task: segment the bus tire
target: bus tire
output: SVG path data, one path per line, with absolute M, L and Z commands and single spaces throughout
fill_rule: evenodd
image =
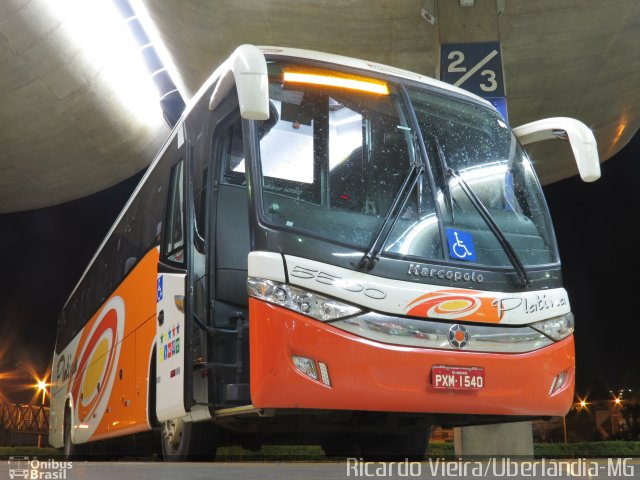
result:
M 67 460 L 76 460 L 81 458 L 87 453 L 88 449 L 87 445 L 74 444 L 71 437 L 72 427 L 72 413 L 68 402 L 65 407 L 64 414 L 63 436 L 64 440 L 64 455 Z
M 379 434 L 369 435 L 361 437 L 359 443 L 361 456 L 367 461 L 403 461 L 405 460 L 418 462 L 424 460 L 427 452 L 430 433 L 430 429 L 404 434 Z
M 206 422 L 185 422 L 179 418 L 162 422 L 161 427 L 161 439 L 162 453 L 164 461 L 174 461 L 201 460 L 212 459 L 215 455 L 216 438 L 213 424 Z

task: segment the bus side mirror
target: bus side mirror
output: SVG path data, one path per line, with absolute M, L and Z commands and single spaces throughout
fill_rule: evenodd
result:
M 523 145 L 551 139 L 560 139 L 569 141 L 582 180 L 586 182 L 592 182 L 601 177 L 600 165 L 596 141 L 592 131 L 583 123 L 575 119 L 563 117 L 554 117 L 533 122 L 515 128 L 513 132 Z
M 241 45 L 234 52 L 224 66 L 225 70 L 221 75 L 209 103 L 209 109 L 213 110 L 232 89 L 235 84 L 237 92 L 241 116 L 246 119 L 253 120 L 268 120 L 269 114 L 268 78 L 266 59 L 261 51 L 253 45 Z

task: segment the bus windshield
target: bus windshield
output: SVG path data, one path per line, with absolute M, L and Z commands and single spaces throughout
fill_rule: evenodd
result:
M 435 90 L 332 71 L 312 70 L 313 76 L 288 80 L 287 72 L 306 72 L 302 67 L 272 62 L 269 66 L 271 118 L 259 127 L 260 149 L 259 170 L 263 220 L 271 226 L 345 245 L 367 252 L 384 231 L 380 255 L 419 261 L 440 260 L 512 268 L 514 254 L 525 267 L 559 262 L 549 215 L 532 165 L 510 129 L 499 114 L 486 106 Z M 417 164 L 425 166 L 424 173 L 408 185 L 406 180 Z M 492 230 L 481 214 L 477 202 L 489 215 L 499 234 Z M 237 164 L 236 171 L 244 170 L 244 164 Z M 511 249 L 504 248 L 505 238 Z

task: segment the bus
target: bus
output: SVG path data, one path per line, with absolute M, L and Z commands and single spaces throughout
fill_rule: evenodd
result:
M 154 432 L 166 460 L 212 456 L 218 447 L 234 444 L 252 447 L 277 443 L 321 445 L 327 455 L 416 458 L 424 456 L 431 425 L 463 426 L 565 415 L 572 403 L 574 384 L 574 319 L 562 280 L 558 247 L 541 186 L 523 146 L 549 138 L 567 141 L 584 181 L 594 181 L 601 173 L 594 134 L 580 121 L 562 117 L 538 121 L 513 129 L 490 103 L 461 89 L 418 74 L 367 61 L 299 49 L 242 45 L 216 70 L 195 95 L 93 257 L 59 316 L 52 372 L 50 442 L 71 458 L 95 442 Z

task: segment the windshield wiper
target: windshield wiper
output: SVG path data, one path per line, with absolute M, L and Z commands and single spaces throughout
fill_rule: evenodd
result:
M 455 177 L 464 192 L 472 204 L 498 241 L 517 274 L 519 280 L 517 285 L 523 288 L 528 286 L 530 282 L 526 268 L 520 259 L 515 250 L 482 202 L 461 175 L 454 169 L 450 167 L 446 167 L 447 177 Z
M 449 196 L 452 219 L 454 214 L 453 203 L 453 196 L 450 189 L 448 179 L 452 177 L 456 178 L 463 191 L 467 197 L 500 244 L 518 276 L 518 286 L 523 288 L 528 286 L 530 282 L 526 268 L 520 259 L 515 250 L 506 237 L 489 212 L 470 186 L 459 173 L 448 165 L 441 147 L 437 139 L 434 139 L 438 159 L 445 173 L 446 186 L 446 190 L 445 194 Z
M 452 223 L 455 223 L 455 214 L 454 201 L 450 186 L 448 181 L 446 181 L 444 187 L 444 193 L 448 200 Z M 448 169 L 449 169 L 440 144 L 438 140 L 434 136 L 433 140 L 435 144 L 437 152 L 437 157 L 439 161 L 442 171 L 448 174 Z
M 379 257 L 381 252 L 385 245 L 411 194 L 416 186 L 424 171 L 424 167 L 416 160 L 412 164 L 410 169 L 394 198 L 392 204 L 387 213 L 383 223 L 367 251 L 358 263 L 358 268 L 364 271 L 371 271 Z

